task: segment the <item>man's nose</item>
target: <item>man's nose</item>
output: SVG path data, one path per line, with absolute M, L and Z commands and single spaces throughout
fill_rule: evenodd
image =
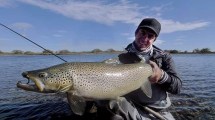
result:
M 148 38 L 148 34 L 146 34 L 142 36 L 142 40 L 143 39 L 146 41 L 151 39 Z

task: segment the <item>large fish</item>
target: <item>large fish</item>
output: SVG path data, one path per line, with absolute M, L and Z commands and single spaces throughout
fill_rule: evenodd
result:
M 32 80 L 34 84 L 28 84 L 30 83 L 25 84 L 20 82 L 17 83 L 17 87 L 21 88 L 28 91 L 40 92 L 45 93 L 62 92 L 66 92 L 68 101 L 73 112 L 77 114 L 82 115 L 85 109 L 86 104 L 85 100 L 113 100 L 139 88 L 141 88 L 148 97 L 152 97 L 151 85 L 149 81 L 148 82 L 148 77 L 152 75 L 152 69 L 150 65 L 142 62 L 130 64 L 118 64 L 114 63 L 107 61 L 109 62 L 75 62 L 65 63 L 42 69 L 31 71 L 23 72 L 22 75 L 29 80 Z

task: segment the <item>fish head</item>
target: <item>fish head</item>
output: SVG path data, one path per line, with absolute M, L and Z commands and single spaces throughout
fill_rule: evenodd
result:
M 26 84 L 24 84 L 20 82 L 17 83 L 17 87 L 21 88 L 25 90 L 39 92 L 65 92 L 71 89 L 73 84 L 72 81 L 72 77 L 69 70 L 65 67 L 62 65 L 58 65 L 56 66 L 50 67 L 48 68 L 36 70 L 23 72 L 22 75 L 23 77 L 29 79 L 27 80 L 33 81 L 33 84 L 29 84 L 29 82 Z

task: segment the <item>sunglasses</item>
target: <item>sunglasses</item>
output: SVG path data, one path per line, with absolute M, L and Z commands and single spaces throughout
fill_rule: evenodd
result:
M 146 36 L 147 34 L 148 39 L 152 39 L 155 38 L 155 34 L 147 31 L 148 30 L 142 29 L 140 29 L 142 36 Z

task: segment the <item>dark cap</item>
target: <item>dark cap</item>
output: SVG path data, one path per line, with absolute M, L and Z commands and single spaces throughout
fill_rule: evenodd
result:
M 159 35 L 161 28 L 161 24 L 154 18 L 146 18 L 142 20 L 137 29 L 135 33 L 137 33 L 138 30 L 142 28 L 146 28 L 152 30 L 156 35 L 157 37 Z

